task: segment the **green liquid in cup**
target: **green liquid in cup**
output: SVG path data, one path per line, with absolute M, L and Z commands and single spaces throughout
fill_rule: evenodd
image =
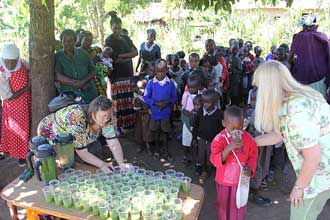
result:
M 113 220 L 119 220 L 119 216 L 117 212 L 118 211 L 113 210 L 115 211 L 111 211 L 110 216 L 112 219 Z
M 76 201 L 75 203 L 74 201 L 74 205 L 76 209 L 82 209 L 83 207 L 82 203 L 80 201 Z
M 93 205 L 92 210 L 94 215 L 96 216 L 100 215 L 100 214 L 99 210 L 98 205 Z
M 101 219 L 107 219 L 109 215 L 109 213 L 107 209 L 100 209 L 99 212 Z
M 64 207 L 67 208 L 71 208 L 73 204 L 71 197 L 70 199 L 67 199 L 63 200 Z
M 190 192 L 190 184 L 182 184 L 182 187 L 181 185 L 183 192 L 188 193 Z
M 118 210 L 119 218 L 121 220 L 128 220 L 129 215 L 128 210 L 121 208 Z
M 84 211 L 88 212 L 92 210 L 92 206 L 91 208 L 90 203 L 89 205 L 87 201 L 85 201 L 83 205 L 83 207 Z
M 131 215 L 131 220 L 139 220 L 140 218 L 140 212 L 132 212 Z
M 45 198 L 47 203 L 52 203 L 54 200 L 54 196 L 50 194 L 48 195 L 46 195 Z
M 56 194 L 55 196 L 54 194 L 54 199 L 55 203 L 57 206 L 61 206 L 63 203 L 62 199 L 60 194 Z

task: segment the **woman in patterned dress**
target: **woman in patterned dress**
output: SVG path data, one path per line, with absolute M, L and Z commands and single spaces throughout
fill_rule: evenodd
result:
M 2 102 L 2 121 L 1 136 L 0 151 L 7 153 L 13 158 L 17 159 L 20 166 L 25 164 L 25 158 L 28 151 L 28 146 L 30 131 L 31 100 L 31 95 L 29 89 L 30 85 L 27 68 L 26 67 L 21 60 L 19 54 L 19 50 L 14 43 L 8 43 L 3 45 L 2 55 L 0 61 L 0 73 L 2 78 L 6 79 L 9 85 L 8 90 L 12 94 L 6 97 L 1 96 Z
M 122 23 L 121 19 L 117 17 L 116 12 L 111 12 L 111 19 L 110 24 L 113 33 L 106 38 L 105 42 L 105 46 L 113 48 L 113 52 L 111 57 L 114 61 L 113 66 L 113 70 L 110 76 L 111 86 L 112 99 L 114 102 L 114 109 L 117 120 L 118 133 L 120 133 L 120 128 L 130 128 L 134 125 L 134 121 L 135 117 L 133 107 L 133 92 L 135 84 L 132 79 L 133 77 L 133 69 L 132 58 L 136 57 L 138 53 L 137 49 L 130 38 L 126 35 L 122 35 Z
M 100 144 L 98 138 L 102 135 L 106 140 L 107 145 L 113 154 L 116 161 L 119 165 L 123 165 L 123 155 L 122 148 L 116 136 L 114 128 L 111 121 L 112 109 L 112 103 L 106 96 L 99 96 L 92 101 L 89 105 L 85 106 L 74 104 L 59 110 L 45 117 L 39 122 L 38 131 L 38 135 L 41 135 L 45 137 L 49 140 L 53 140 L 58 133 L 65 132 L 70 133 L 74 138 L 74 143 L 75 151 L 80 159 L 85 162 L 102 169 L 106 172 L 110 172 L 109 167 L 111 170 L 112 163 L 104 162 L 100 157 L 102 156 L 102 152 L 97 152 Z
M 288 155 L 297 176 L 297 179 L 290 195 L 291 203 L 291 220 L 316 220 L 330 196 L 330 107 L 320 93 L 310 87 L 302 85 L 293 78 L 289 71 L 284 65 L 277 61 L 267 61 L 259 66 L 254 75 L 254 85 L 258 87 L 257 100 L 255 118 L 255 129 L 268 133 L 264 135 L 256 137 L 257 146 L 267 146 L 276 144 L 284 141 Z

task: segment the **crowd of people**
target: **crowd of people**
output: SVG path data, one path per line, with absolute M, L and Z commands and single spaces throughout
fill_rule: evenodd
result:
M 66 107 L 45 117 L 39 124 L 38 133 L 50 139 L 54 138 L 58 132 L 69 131 L 75 138 L 74 143 L 77 153 L 81 160 L 110 172 L 113 164 L 104 162 L 96 151 L 104 145 L 108 145 L 118 164 L 122 164 L 124 156 L 118 138 L 126 128 L 135 128 L 135 139 L 141 145 L 136 149 L 138 153 L 144 152 L 157 160 L 161 158 L 172 162 L 175 154 L 167 142 L 171 139 L 180 140 L 185 156 L 179 159 L 188 167 L 193 167 L 201 185 L 208 181 L 211 173 L 215 171 L 217 199 L 216 204 L 218 220 L 240 220 L 245 218 L 247 205 L 237 208 L 236 195 L 242 175 L 250 178 L 250 189 L 252 201 L 261 206 L 271 205 L 272 201 L 259 195 L 260 188 L 267 188 L 267 179 L 272 179 L 274 163 L 273 150 L 283 148 L 297 175 L 297 179 L 290 195 L 291 203 L 291 220 L 316 219 L 330 195 L 330 108 L 325 99 L 330 80 L 330 64 L 329 39 L 322 33 L 317 31 L 317 23 L 315 15 L 305 15 L 302 21 L 302 31 L 294 35 L 291 47 L 286 44 L 272 45 L 268 54 L 263 59 L 263 49 L 259 46 L 253 46 L 253 42 L 240 39 L 230 39 L 228 45 L 217 45 L 213 39 L 206 39 L 204 54 L 192 53 L 187 56 L 184 51 L 176 51 L 162 59 L 161 46 L 155 43 L 157 34 L 155 29 L 147 29 L 147 39 L 138 50 L 127 34 L 123 32 L 121 19 L 112 12 L 110 24 L 113 33 L 106 38 L 104 48 L 92 47 L 93 37 L 92 33 L 82 29 L 75 31 L 67 29 L 62 32 L 60 38 L 63 48 L 55 54 L 55 77 L 58 93 L 73 92 L 81 96 L 85 105 L 77 104 Z M 19 160 L 19 165 L 24 165 L 24 159 L 28 149 L 31 104 L 30 83 L 27 68 L 19 57 L 19 50 L 14 43 L 3 45 L 0 64 L 0 90 L 2 102 L 2 125 L 0 150 Z M 138 63 L 134 72 L 132 59 L 138 55 Z M 180 130 L 180 134 L 174 134 L 175 130 Z M 178 124 L 183 127 L 177 129 Z

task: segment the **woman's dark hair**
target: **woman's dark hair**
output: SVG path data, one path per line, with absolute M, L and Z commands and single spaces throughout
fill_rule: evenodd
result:
M 92 100 L 92 101 L 88 106 L 86 114 L 88 121 L 90 124 L 94 124 L 95 123 L 93 119 L 92 114 L 97 112 L 100 111 L 106 111 L 111 109 L 112 107 L 112 103 L 110 99 L 109 99 L 105 96 L 99 96 Z
M 111 16 L 110 24 L 111 26 L 115 24 L 120 25 L 122 25 L 122 23 L 121 19 L 117 16 L 117 12 L 113 11 L 112 11 L 110 12 L 109 13 L 110 17 Z
M 74 37 L 74 41 L 76 41 L 76 37 L 75 32 L 71 29 L 65 29 L 65 31 L 64 29 L 60 35 L 60 39 L 62 43 L 65 37 L 70 35 Z

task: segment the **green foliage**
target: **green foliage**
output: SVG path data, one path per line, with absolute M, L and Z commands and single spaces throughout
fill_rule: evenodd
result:
M 293 34 L 301 30 L 296 27 L 296 21 L 301 16 L 301 11 L 291 9 L 285 10 L 281 13 L 279 18 L 272 13 L 266 11 L 261 8 L 252 10 L 225 10 L 221 6 L 219 14 L 214 10 L 216 2 L 230 2 L 229 0 L 215 1 L 209 1 L 204 5 L 196 7 L 197 4 L 202 4 L 206 0 L 201 0 L 197 2 L 197 0 L 163 0 L 160 5 L 169 13 L 161 20 L 166 24 L 160 25 L 157 23 L 137 22 L 135 14 L 145 13 L 143 8 L 158 0 L 55 0 L 55 35 L 58 40 L 61 31 L 66 28 L 71 28 L 75 30 L 81 28 L 92 31 L 95 37 L 94 44 L 100 45 L 104 43 L 99 40 L 98 30 L 94 28 L 100 26 L 96 23 L 95 10 L 96 3 L 102 8 L 104 14 L 113 10 L 117 11 L 123 22 L 123 27 L 128 29 L 130 36 L 137 47 L 146 39 L 146 29 L 151 27 L 157 29 L 157 42 L 161 46 L 163 56 L 169 53 L 173 53 L 179 50 L 183 50 L 188 54 L 192 52 L 202 53 L 204 49 L 204 41 L 209 38 L 214 38 L 218 45 L 223 45 L 227 47 L 229 38 L 242 38 L 245 40 L 252 40 L 255 45 L 260 45 L 266 54 L 271 44 L 290 43 Z M 2 4 L 6 10 L 0 10 L 0 43 L 11 40 L 15 41 L 22 50 L 23 55 L 28 56 L 29 10 L 29 0 L 3 0 Z M 330 8 L 317 11 L 319 25 L 319 30 L 329 35 L 330 31 Z M 187 2 L 191 2 L 190 8 L 197 8 L 202 10 L 186 10 L 187 17 L 182 18 L 173 12 L 176 11 L 186 9 Z M 103 22 L 105 37 L 111 33 L 108 16 Z M 275 0 L 263 0 L 263 4 L 272 4 Z M 288 4 L 293 3 L 288 0 Z
M 0 10 L 0 44 L 3 42 L 11 41 L 15 40 L 16 44 L 23 49 L 21 52 L 22 56 L 27 57 L 28 53 L 28 43 L 29 35 L 28 37 L 29 29 L 29 17 L 30 19 L 29 10 L 29 1 L 27 0 L 14 1 L 8 0 L 4 0 L 2 3 L 4 10 Z
M 189 8 L 196 10 L 205 10 L 210 8 L 214 9 L 215 12 L 222 10 L 231 12 L 232 10 L 232 5 L 233 5 L 240 0 L 184 0 L 186 6 Z M 262 2 L 264 5 L 268 4 L 275 5 L 277 4 L 279 0 L 262 0 Z M 292 4 L 293 0 L 287 0 L 287 7 L 290 7 Z
M 86 27 L 88 19 L 83 6 L 79 0 L 69 0 L 63 1 L 59 0 L 55 2 L 57 6 L 55 10 L 55 24 L 56 32 L 59 33 L 64 29 L 67 28 L 77 29 L 82 27 Z

